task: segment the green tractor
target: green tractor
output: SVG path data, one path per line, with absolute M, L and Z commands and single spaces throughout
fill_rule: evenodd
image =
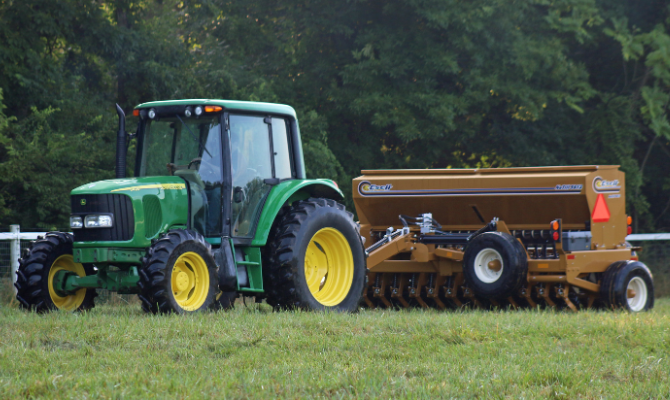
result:
M 86 310 L 93 307 L 98 288 L 125 294 L 137 294 L 145 311 L 153 313 L 188 313 L 208 309 L 229 308 L 240 293 L 279 308 L 350 311 L 357 309 L 365 286 L 366 260 L 362 241 L 352 215 L 338 202 L 343 196 L 336 183 L 326 179 L 306 179 L 300 133 L 294 108 L 285 105 L 223 100 L 175 100 L 144 103 L 136 107 L 132 113 L 140 119 L 136 134 L 130 135 L 125 132 L 125 115 L 118 105 L 119 127 L 117 138 L 116 179 L 99 181 L 83 185 L 71 191 L 71 233 L 51 232 L 35 242 L 21 260 L 17 275 L 17 299 L 24 308 L 40 312 L 52 310 Z M 134 177 L 126 177 L 127 144 L 132 137 L 138 141 Z

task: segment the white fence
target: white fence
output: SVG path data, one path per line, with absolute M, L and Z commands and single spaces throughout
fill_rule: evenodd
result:
M 10 274 L 12 278 L 13 284 L 16 280 L 16 272 L 18 269 L 19 264 L 18 260 L 21 255 L 21 249 L 20 245 L 22 240 L 36 240 L 40 236 L 44 236 L 47 232 L 31 232 L 21 233 L 19 225 L 10 225 L 10 233 L 0 233 L 0 241 L 9 241 Z M 670 233 L 652 233 L 650 234 L 634 234 L 626 236 L 626 241 L 632 242 L 645 241 L 666 241 L 670 240 Z
M 21 255 L 21 240 L 36 240 L 38 236 L 42 236 L 46 234 L 46 232 L 32 232 L 20 233 L 20 225 L 10 225 L 10 233 L 0 233 L 0 241 L 9 241 L 10 267 L 10 274 L 12 278 L 12 283 L 16 283 L 16 272 L 19 266 L 19 259 Z

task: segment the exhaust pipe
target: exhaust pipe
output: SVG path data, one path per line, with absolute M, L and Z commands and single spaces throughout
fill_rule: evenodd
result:
M 116 166 L 116 177 L 117 179 L 126 177 L 126 159 L 127 155 L 126 142 L 125 119 L 125 114 L 121 107 L 116 103 L 116 109 L 119 119 L 119 126 L 117 136 L 117 143 Z

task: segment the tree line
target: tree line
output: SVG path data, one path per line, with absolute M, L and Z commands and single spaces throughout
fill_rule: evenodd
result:
M 127 112 L 143 101 L 185 98 L 217 98 L 286 103 L 297 108 L 309 177 L 333 178 L 350 195 L 349 181 L 366 168 L 442 168 L 598 164 L 619 164 L 626 173 L 628 208 L 638 231 L 670 230 L 670 123 L 667 117 L 670 100 L 670 7 L 665 0 L 226 0 L 179 1 L 161 0 L 0 0 L 0 223 L 48 228 L 68 226 L 69 190 L 84 183 L 113 177 L 116 117 L 113 103 L 118 102 Z

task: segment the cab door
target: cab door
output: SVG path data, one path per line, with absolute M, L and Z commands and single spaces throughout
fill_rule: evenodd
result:
M 290 140 L 286 120 L 280 117 L 230 113 L 228 118 L 231 164 L 232 200 L 231 221 L 232 236 L 239 238 L 252 238 L 255 232 L 255 227 L 261 212 L 264 201 L 272 187 L 283 180 L 294 178 L 292 158 L 290 152 Z

